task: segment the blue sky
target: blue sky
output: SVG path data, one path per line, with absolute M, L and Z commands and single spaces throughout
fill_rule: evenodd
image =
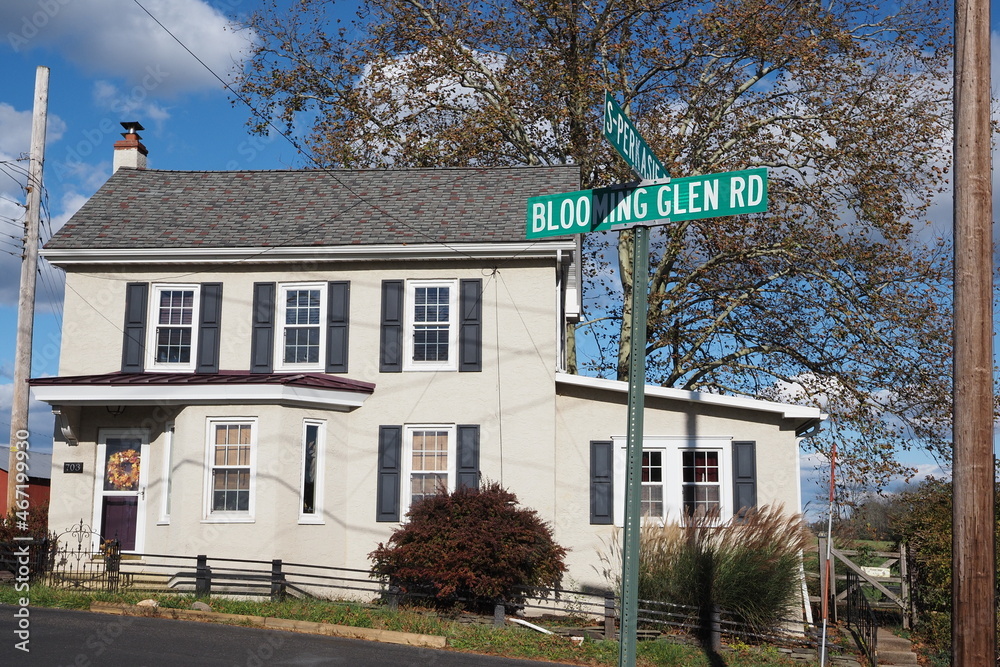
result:
M 137 120 L 144 125 L 143 140 L 149 151 L 149 168 L 182 170 L 277 169 L 308 166 L 285 139 L 253 137 L 246 132 L 247 108 L 232 105 L 220 81 L 181 47 L 132 0 L 6 0 L 0 4 L 0 168 L 0 442 L 8 442 L 24 195 L 21 171 L 28 166 L 21 157 L 28 151 L 36 69 L 40 64 L 50 68 L 48 136 L 44 180 L 47 207 L 42 239 L 66 221 L 111 174 L 112 145 L 119 137 L 119 122 Z M 232 28 L 228 19 L 254 11 L 260 0 L 140 0 L 143 5 L 217 74 L 226 79 L 246 53 L 249 35 Z M 36 311 L 33 376 L 57 374 L 62 288 L 58 271 L 43 262 Z M 32 402 L 30 425 L 35 448 L 51 448 L 52 419 L 47 406 Z M 944 197 L 932 211 L 942 226 L 950 226 L 950 201 Z M 806 473 L 805 501 L 814 496 L 813 475 Z M 916 459 L 915 463 L 931 471 L 932 461 Z M 994 35 L 994 56 L 1000 50 Z M 806 461 L 807 470 L 816 462 Z

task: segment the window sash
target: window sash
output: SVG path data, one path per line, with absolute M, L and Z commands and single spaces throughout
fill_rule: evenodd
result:
M 645 518 L 663 518 L 664 514 L 663 463 L 663 452 L 659 450 L 647 450 L 642 452 L 641 497 L 640 515 Z
M 645 436 L 643 440 L 639 479 L 640 517 L 645 521 L 684 523 L 690 516 L 729 517 L 733 503 L 732 436 L 702 436 L 694 438 L 682 436 Z M 614 450 L 614 525 L 624 526 L 627 471 L 627 438 L 615 435 L 612 439 Z
M 254 471 L 256 440 L 256 421 L 219 419 L 209 421 L 207 512 L 209 516 L 242 515 L 249 518 L 253 511 Z
M 719 459 L 719 452 L 715 450 L 683 450 L 682 455 L 682 509 L 684 517 L 719 517 L 721 512 L 721 495 Z
M 457 318 L 458 280 L 442 281 L 411 281 L 407 282 L 406 309 L 406 352 L 404 368 L 408 370 L 457 370 L 458 323 Z
M 403 514 L 417 502 L 442 491 L 453 491 L 455 483 L 456 432 L 455 426 L 419 426 L 407 427 L 404 445 L 404 473 Z
M 323 348 L 325 340 L 326 285 L 318 283 L 280 285 L 278 302 L 280 311 L 277 321 L 281 329 L 280 335 L 275 336 L 277 348 L 275 356 L 278 362 L 279 368 L 290 369 L 298 368 L 319 369 L 323 362 Z
M 196 326 L 199 306 L 199 287 L 195 285 L 153 285 L 153 297 L 150 301 L 150 321 L 154 325 L 150 327 L 148 345 L 149 367 L 154 368 L 180 370 L 193 370 L 197 332 Z
M 323 483 L 324 477 L 325 422 L 318 420 L 304 420 L 302 434 L 302 453 L 300 474 L 299 523 L 323 523 Z

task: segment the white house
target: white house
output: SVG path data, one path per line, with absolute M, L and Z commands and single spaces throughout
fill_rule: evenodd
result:
M 33 393 L 57 414 L 49 527 L 60 531 L 83 518 L 132 552 L 272 558 L 364 569 L 369 552 L 399 526 L 411 504 L 439 488 L 497 480 L 552 524 L 557 541 L 569 549 L 569 577 L 575 585 L 605 587 L 597 557 L 622 517 L 626 384 L 565 373 L 565 330 L 580 316 L 579 236 L 529 242 L 524 239 L 527 197 L 579 189 L 579 171 L 573 166 L 345 171 L 160 171 L 147 169 L 136 128 L 127 124 L 113 176 L 46 245 L 42 254 L 67 273 L 59 376 L 31 380 Z M 799 508 L 798 439 L 820 423 L 818 410 L 770 402 L 647 387 L 642 510 L 649 516 L 677 518 L 685 511 L 717 510 L 725 517 L 754 504 L 781 503 L 792 512 Z

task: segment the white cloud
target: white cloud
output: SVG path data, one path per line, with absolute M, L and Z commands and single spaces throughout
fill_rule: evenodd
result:
M 54 50 L 89 74 L 123 79 L 128 95 L 143 94 L 166 98 L 177 93 L 221 87 L 219 81 L 169 34 L 167 29 L 216 73 L 225 78 L 243 58 L 249 44 L 247 36 L 231 28 L 229 19 L 209 4 L 200 0 L 143 0 L 142 4 L 164 27 L 159 26 L 137 3 L 115 0 L 89 0 L 85 2 L 66 0 L 51 0 L 47 2 L 0 2 L 0 31 L 8 48 L 21 52 L 42 48 Z
M 18 110 L 8 103 L 0 102 L 0 160 L 9 160 L 28 153 L 30 146 L 32 122 L 32 110 Z M 53 114 L 48 114 L 46 124 L 46 143 L 50 144 L 62 137 L 66 129 L 66 124 L 62 119 Z M 0 182 L 0 192 L 4 191 L 6 185 Z M 28 167 L 25 161 L 24 168 Z
M 146 122 L 150 121 L 161 123 L 170 117 L 169 111 L 164 106 L 150 98 L 143 87 L 137 86 L 129 90 L 116 86 L 110 82 L 101 80 L 94 83 L 93 97 L 96 106 L 106 111 L 114 112 L 120 118 L 142 118 Z
M 32 398 L 29 402 L 29 420 L 30 445 L 33 450 L 51 451 L 53 427 L 53 417 L 49 406 Z M 10 419 L 13 396 L 13 383 L 0 384 L 0 414 L 7 416 L 0 423 L 0 441 L 4 446 L 5 453 L 10 440 Z

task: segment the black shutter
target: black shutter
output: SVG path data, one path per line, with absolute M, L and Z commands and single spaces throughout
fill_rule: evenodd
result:
M 251 373 L 271 373 L 273 369 L 274 330 L 275 308 L 275 283 L 255 283 L 253 289 L 253 301 L 251 351 Z
M 460 281 L 460 301 L 459 308 L 460 312 L 459 333 L 459 372 L 480 372 L 482 368 L 482 279 L 465 279 Z
M 125 297 L 125 313 L 121 371 L 125 372 L 140 373 L 144 371 L 145 344 L 145 331 L 146 325 L 148 292 L 149 288 L 147 283 L 127 283 Z
M 328 287 L 328 321 L 326 363 L 326 373 L 348 373 L 348 342 L 350 311 L 350 281 L 330 281 Z
M 382 285 L 382 295 L 380 341 L 380 372 L 401 372 L 403 357 L 403 323 L 404 313 L 403 308 L 404 282 L 400 280 L 383 280 Z
M 402 426 L 379 426 L 377 473 L 377 497 L 376 522 L 398 522 L 400 518 L 400 495 L 401 473 L 402 437 Z
M 612 524 L 614 520 L 613 503 L 614 494 L 613 475 L 613 462 L 614 454 L 612 441 L 590 441 L 590 524 Z
M 217 373 L 219 369 L 219 363 L 221 328 L 222 290 L 222 283 L 203 283 L 201 287 L 196 369 L 196 373 Z
M 733 442 L 732 448 L 733 454 L 734 506 L 735 516 L 742 517 L 757 505 L 755 441 Z
M 480 478 L 479 462 L 480 458 L 480 427 L 476 425 L 457 425 L 457 454 L 456 477 L 456 488 L 463 488 L 478 489 Z

